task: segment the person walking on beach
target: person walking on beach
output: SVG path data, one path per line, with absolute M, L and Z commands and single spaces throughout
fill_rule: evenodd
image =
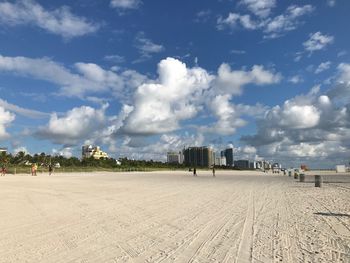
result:
M 49 173 L 49 175 L 50 177 L 53 171 L 53 169 L 51 163 L 50 163 L 48 167 Z
M 193 170 L 193 176 L 197 176 L 196 169 L 195 167 Z
M 6 174 L 6 168 L 4 164 L 3 164 L 1 168 L 1 176 L 5 176 Z
M 37 170 L 37 166 L 35 162 L 34 165 L 33 163 L 31 168 L 32 176 L 37 176 L 37 172 L 36 174 Z
M 215 169 L 214 165 L 212 169 L 213 177 L 215 177 Z

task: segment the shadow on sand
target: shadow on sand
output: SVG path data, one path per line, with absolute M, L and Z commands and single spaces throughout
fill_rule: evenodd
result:
M 350 215 L 348 214 L 339 213 L 325 212 L 318 212 L 313 214 L 315 214 L 315 215 L 330 216 L 346 217 L 350 217 Z

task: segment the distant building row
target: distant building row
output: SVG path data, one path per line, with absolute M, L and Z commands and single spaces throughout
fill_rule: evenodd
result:
M 234 148 L 229 148 L 221 151 L 219 156 L 215 156 L 215 153 L 211 147 L 201 146 L 203 147 L 190 147 L 186 148 L 182 151 L 176 152 L 167 152 L 167 162 L 175 164 L 184 164 L 191 167 L 212 167 L 213 165 L 218 166 L 223 166 L 234 167 L 238 169 L 259 169 L 264 170 L 277 169 L 281 169 L 281 165 L 276 163 L 272 164 L 266 161 L 260 161 L 238 160 L 234 160 Z

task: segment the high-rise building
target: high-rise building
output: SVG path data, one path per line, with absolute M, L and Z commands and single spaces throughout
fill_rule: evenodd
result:
M 82 158 L 88 158 L 92 157 L 96 159 L 104 158 L 108 158 L 108 154 L 102 151 L 99 146 L 85 145 L 83 146 L 82 147 Z
M 249 160 L 236 160 L 238 161 L 234 161 L 234 164 L 235 168 L 240 169 L 248 169 L 250 168 L 249 164 Z
M 183 162 L 183 155 L 181 151 L 179 152 L 168 152 L 167 155 L 167 163 L 180 164 L 184 163 Z
M 184 149 L 184 162 L 187 166 L 198 167 L 210 167 L 214 165 L 215 155 L 215 154 L 212 148 L 210 147 L 202 146 L 204 147 L 191 147 Z
M 224 156 L 226 159 L 226 165 L 229 166 L 233 167 L 234 165 L 234 159 L 233 148 L 228 148 L 223 151 L 221 151 L 221 156 Z
M 226 166 L 226 157 L 224 156 L 215 156 L 215 165 L 218 166 Z

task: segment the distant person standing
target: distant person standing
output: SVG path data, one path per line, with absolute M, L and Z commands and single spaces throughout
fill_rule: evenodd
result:
M 35 162 L 33 165 L 32 163 L 31 173 L 32 171 L 32 176 L 37 176 L 37 166 Z
M 51 164 L 51 162 L 48 167 L 49 171 L 49 175 L 50 177 L 53 171 L 53 168 Z
M 212 169 L 213 177 L 215 177 L 215 169 L 214 165 Z
M 195 167 L 193 170 L 193 176 L 197 176 L 196 169 Z
M 6 174 L 6 169 L 5 165 L 2 165 L 1 170 L 1 176 L 5 176 Z

